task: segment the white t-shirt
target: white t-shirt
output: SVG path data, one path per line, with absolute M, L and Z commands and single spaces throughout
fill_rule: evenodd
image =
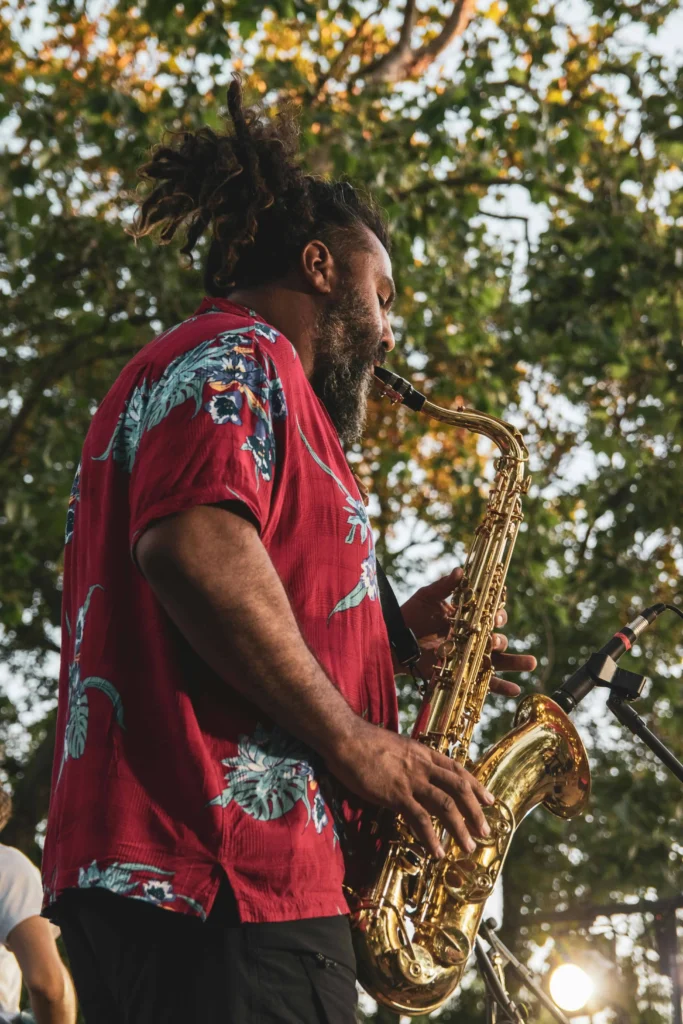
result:
M 42 903 L 42 890 L 40 874 L 35 865 L 19 850 L 0 843 L 0 1011 L 19 1012 L 21 988 L 21 971 L 15 957 L 5 945 L 8 936 L 15 927 L 30 917 L 40 914 Z

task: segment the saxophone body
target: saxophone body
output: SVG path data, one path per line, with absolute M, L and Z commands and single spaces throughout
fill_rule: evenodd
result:
M 435 818 L 433 822 L 447 856 L 435 860 L 416 840 L 401 817 L 382 811 L 373 826 L 378 851 L 366 885 L 348 893 L 359 981 L 374 998 L 404 1015 L 422 1014 L 438 1008 L 457 990 L 471 952 L 485 904 L 501 871 L 513 834 L 523 817 L 540 803 L 558 817 L 569 818 L 581 811 L 590 795 L 590 773 L 586 753 L 575 727 L 557 704 L 544 695 L 534 694 L 521 701 L 512 729 L 474 764 L 469 757 L 472 734 L 481 714 L 493 672 L 491 655 L 495 613 L 505 599 L 505 580 L 522 516 L 521 499 L 531 479 L 525 474 L 528 453 L 518 430 L 493 416 L 471 410 L 446 410 L 429 402 L 401 378 L 378 367 L 375 372 L 390 397 L 448 424 L 487 436 L 499 449 L 495 475 L 483 521 L 478 525 L 460 580 L 453 595 L 451 623 L 412 732 L 413 738 L 459 761 L 493 793 L 496 803 L 483 809 L 492 833 L 486 839 L 474 837 L 478 847 L 472 854 L 463 851 Z

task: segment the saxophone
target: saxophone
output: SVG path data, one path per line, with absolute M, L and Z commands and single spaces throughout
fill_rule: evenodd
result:
M 348 891 L 359 981 L 376 1000 L 402 1014 L 415 1015 L 435 1010 L 454 993 L 465 971 L 486 901 L 495 886 L 516 826 L 539 802 L 560 818 L 570 818 L 582 810 L 590 793 L 590 773 L 586 753 L 576 729 L 556 702 L 539 693 L 527 697 L 519 704 L 512 729 L 474 764 L 468 756 L 473 730 L 480 717 L 493 672 L 491 654 L 495 612 L 505 600 L 505 581 L 522 517 L 521 500 L 531 479 L 524 475 L 528 453 L 519 430 L 496 417 L 473 410 L 447 410 L 432 403 L 401 378 L 378 366 L 375 371 L 387 396 L 440 421 L 489 437 L 500 452 L 484 518 L 477 528 L 461 579 L 453 593 L 451 623 L 412 732 L 413 738 L 459 761 L 497 798 L 492 806 L 482 808 L 492 832 L 485 838 L 474 837 L 478 848 L 468 855 L 434 818 L 433 822 L 446 855 L 441 861 L 431 856 L 414 837 L 402 818 L 383 811 L 372 825 L 377 852 L 368 883 Z

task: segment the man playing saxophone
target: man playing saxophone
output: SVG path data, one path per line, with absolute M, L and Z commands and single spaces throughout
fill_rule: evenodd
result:
M 87 1024 L 190 1021 L 351 1022 L 356 999 L 354 958 L 343 890 L 344 862 L 340 832 L 357 821 L 359 800 L 397 811 L 435 858 L 444 854 L 430 819 L 436 817 L 466 850 L 488 830 L 482 808 L 493 798 L 460 764 L 399 734 L 392 658 L 378 598 L 373 538 L 366 511 L 342 448 L 360 437 L 374 369 L 395 346 L 389 316 L 394 292 L 387 230 L 374 204 L 351 186 L 306 175 L 296 164 L 296 127 L 287 117 L 270 124 L 243 107 L 237 80 L 227 95 L 233 132 L 186 131 L 156 150 L 141 172 L 154 185 L 140 206 L 137 235 L 161 228 L 164 242 L 184 226 L 190 255 L 202 234 L 208 236 L 204 269 L 205 298 L 192 317 L 148 343 L 124 369 L 93 417 L 72 491 L 67 521 L 64 583 L 63 654 L 53 787 L 43 870 L 47 915 L 60 924 Z M 454 575 L 420 591 L 403 606 L 407 622 L 417 635 L 442 634 Z M 495 663 L 501 671 L 530 671 L 534 658 L 505 654 L 506 639 L 499 635 Z M 515 684 L 496 679 L 498 693 L 518 694 Z

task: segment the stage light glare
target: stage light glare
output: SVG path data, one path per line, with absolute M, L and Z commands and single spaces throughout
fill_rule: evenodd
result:
M 583 1009 L 593 994 L 594 984 L 589 975 L 581 968 L 574 964 L 562 964 L 553 970 L 549 983 L 550 995 L 560 1009 L 570 1012 Z

